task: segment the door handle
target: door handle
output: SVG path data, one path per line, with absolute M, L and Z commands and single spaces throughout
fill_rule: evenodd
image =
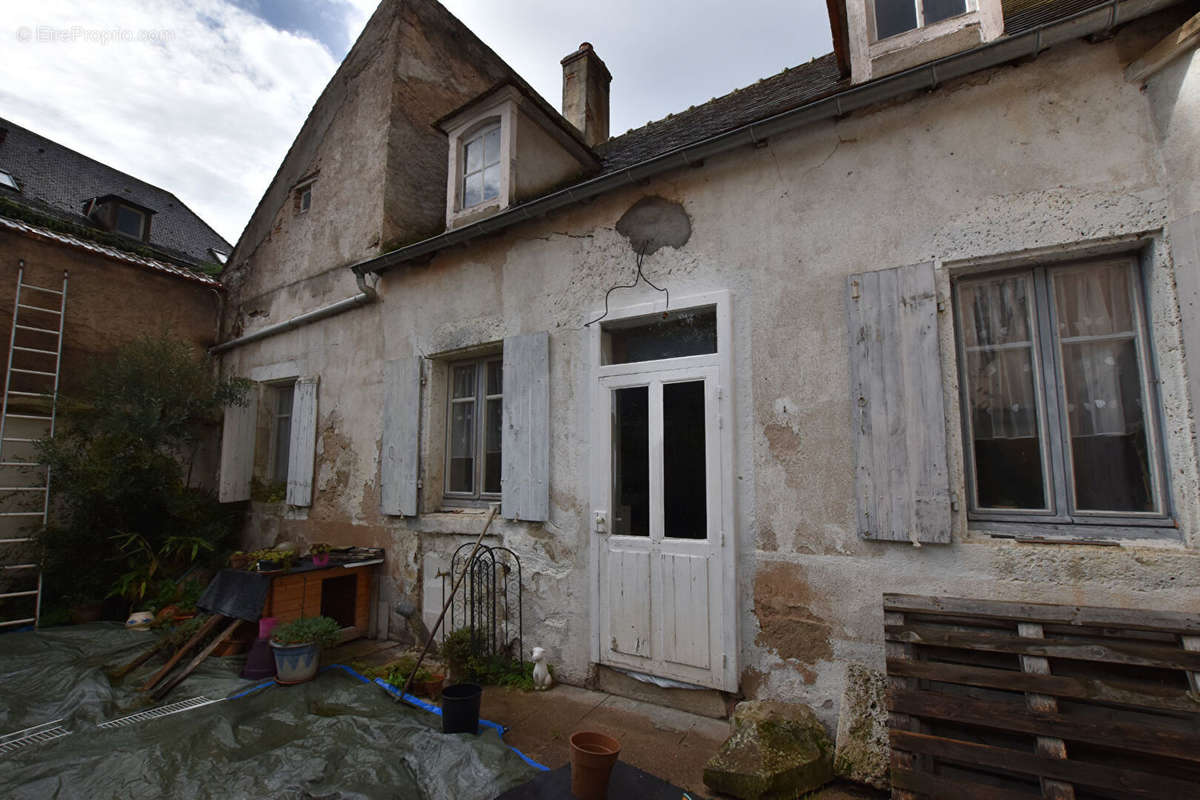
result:
M 607 516 L 605 511 L 601 510 L 597 510 L 593 512 L 593 528 L 596 533 L 600 535 L 606 535 L 608 532 Z

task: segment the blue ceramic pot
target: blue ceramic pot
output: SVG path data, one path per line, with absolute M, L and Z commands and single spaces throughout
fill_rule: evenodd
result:
M 276 681 L 282 684 L 297 684 L 311 680 L 316 674 L 319 664 L 319 647 L 313 643 L 293 644 L 282 644 L 271 641 L 276 665 Z

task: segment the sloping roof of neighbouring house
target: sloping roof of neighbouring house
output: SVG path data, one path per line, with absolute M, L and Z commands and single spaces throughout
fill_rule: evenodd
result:
M 210 250 L 228 254 L 233 247 L 172 193 L 122 172 L 0 117 L 0 169 L 12 175 L 20 189 L 0 188 L 0 198 L 20 204 L 39 214 L 52 216 L 73 225 L 94 228 L 95 224 L 84 215 L 84 204 L 91 199 L 111 194 L 153 212 L 149 242 L 135 242 L 160 252 L 162 258 L 198 265 L 217 262 Z

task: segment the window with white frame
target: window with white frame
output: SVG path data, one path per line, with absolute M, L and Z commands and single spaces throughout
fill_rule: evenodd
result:
M 293 408 L 295 389 L 295 383 L 275 384 L 270 387 L 271 429 L 270 452 L 268 468 L 268 478 L 270 483 L 275 484 L 286 483 L 288 479 Z
M 503 402 L 503 371 L 501 354 L 449 364 L 447 434 L 444 494 L 447 498 L 464 500 L 499 497 L 501 491 L 502 424 Z
M 464 210 L 500 197 L 501 187 L 500 124 L 496 123 L 486 127 L 463 142 L 462 149 L 461 205 Z
M 963 278 L 956 283 L 955 296 L 970 517 L 977 520 L 1147 526 L 1170 525 L 1139 265 L 1129 257 Z
M 116 231 L 136 239 L 145 239 L 146 215 L 141 211 L 125 205 L 118 205 L 116 209 L 114 227 Z
M 873 8 L 874 40 L 880 40 L 964 14 L 970 9 L 971 0 L 871 0 Z

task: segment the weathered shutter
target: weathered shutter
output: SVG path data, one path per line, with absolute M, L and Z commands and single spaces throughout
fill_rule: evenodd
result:
M 854 275 L 848 281 L 848 306 L 853 415 L 855 435 L 857 512 L 859 533 L 869 539 L 940 543 L 949 543 L 951 522 L 934 264 L 922 264 Z
M 290 506 L 310 506 L 312 501 L 314 472 L 317 417 L 318 381 L 316 377 L 299 378 L 295 385 L 291 421 L 286 501 Z
M 382 514 L 415 516 L 418 508 L 418 488 L 421 362 L 418 357 L 391 360 L 384 365 L 385 398 L 382 431 L 380 473 Z
M 222 437 L 219 492 L 219 502 L 238 502 L 250 499 L 257 417 L 258 386 L 251 386 L 246 397 L 246 405 L 225 407 Z
M 549 516 L 549 334 L 544 331 L 505 338 L 503 346 L 502 516 L 507 519 L 545 521 Z

